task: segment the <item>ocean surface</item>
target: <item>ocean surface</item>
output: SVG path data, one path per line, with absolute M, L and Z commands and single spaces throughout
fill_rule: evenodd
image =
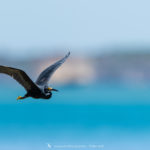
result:
M 55 87 L 60 90 L 58 93 L 54 92 L 51 100 L 37 100 L 30 98 L 20 101 L 16 101 L 17 96 L 23 96 L 25 90 L 18 84 L 14 82 L 10 85 L 2 82 L 0 86 L 0 150 L 31 150 L 35 149 L 37 150 L 60 149 L 86 149 L 123 150 L 134 150 L 132 149 L 140 150 L 142 149 L 149 150 L 150 144 L 150 87 L 148 86 L 131 87 L 118 85 L 97 85 L 97 84 L 85 86 L 77 86 L 73 85 L 62 87 Z

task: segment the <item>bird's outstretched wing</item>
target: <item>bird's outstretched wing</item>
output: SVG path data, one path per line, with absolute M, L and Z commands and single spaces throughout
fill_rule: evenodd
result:
M 53 74 L 57 69 L 58 68 L 62 65 L 69 56 L 70 55 L 70 51 L 66 56 L 58 61 L 52 65 L 50 66 L 41 73 L 38 78 L 36 82 L 36 84 L 41 86 L 46 85 Z
M 28 76 L 25 72 L 19 69 L 8 67 L 4 66 L 0 66 L 0 73 L 2 73 L 6 74 L 10 76 L 20 83 L 26 90 L 27 91 L 37 90 L 40 91 L 40 90 L 37 86 Z

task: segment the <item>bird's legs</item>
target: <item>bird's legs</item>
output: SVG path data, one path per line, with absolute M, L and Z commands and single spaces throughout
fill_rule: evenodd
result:
M 28 96 L 21 97 L 20 95 L 17 99 L 17 100 L 21 100 L 26 98 Z

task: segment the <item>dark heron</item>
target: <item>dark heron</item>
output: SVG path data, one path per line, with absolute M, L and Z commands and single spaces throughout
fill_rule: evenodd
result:
M 14 68 L 4 66 L 0 66 L 0 73 L 3 73 L 8 75 L 12 77 L 24 87 L 27 92 L 23 97 L 19 96 L 17 99 L 17 100 L 22 99 L 24 99 L 28 97 L 37 98 L 47 99 L 51 98 L 52 94 L 52 91 L 59 91 L 48 86 L 48 82 L 52 75 L 56 70 L 58 68 L 62 65 L 69 56 L 70 55 L 70 51 L 66 56 L 55 63 L 44 70 L 39 76 L 35 83 L 31 80 L 29 76 L 22 70 Z

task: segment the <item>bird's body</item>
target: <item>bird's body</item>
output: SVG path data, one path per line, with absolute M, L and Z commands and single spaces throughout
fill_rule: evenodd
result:
M 41 92 L 35 91 L 28 91 L 26 95 L 25 94 L 24 98 L 30 97 L 38 99 L 38 98 L 47 99 L 51 98 L 52 94 L 52 92 L 46 93 L 47 92 L 44 93 L 41 88 L 40 91 Z
M 53 73 L 61 66 L 69 56 L 70 55 L 70 51 L 66 56 L 44 70 L 39 76 L 36 82 L 34 83 L 24 71 L 19 69 L 9 67 L 5 66 L 0 66 L 0 73 L 3 73 L 8 75 L 15 79 L 18 82 L 24 87 L 27 92 L 23 97 L 20 96 L 16 99 L 24 99 L 28 97 L 37 98 L 47 99 L 51 98 L 52 94 L 52 91 L 56 91 L 58 90 L 48 87 L 48 82 Z

